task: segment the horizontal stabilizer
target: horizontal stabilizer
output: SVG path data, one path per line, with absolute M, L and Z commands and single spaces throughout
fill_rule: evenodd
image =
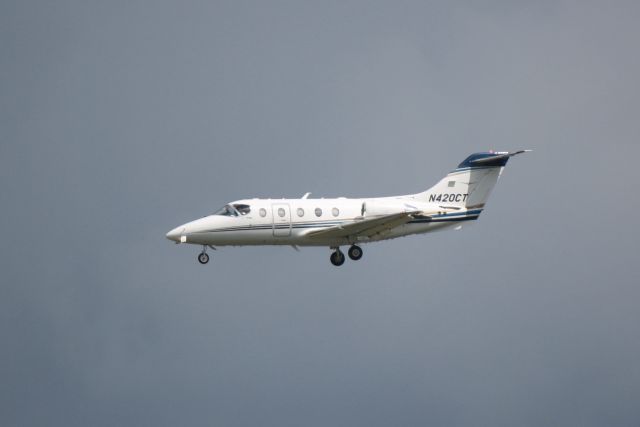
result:
M 476 159 L 468 162 L 472 164 L 477 165 L 493 164 L 499 160 L 505 160 L 513 156 L 527 152 L 531 152 L 533 150 L 518 150 L 520 151 L 510 152 L 495 153 L 495 155 Z

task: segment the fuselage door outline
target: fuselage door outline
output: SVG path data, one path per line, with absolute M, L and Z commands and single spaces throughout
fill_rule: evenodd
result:
M 272 206 L 273 230 L 273 237 L 289 237 L 291 234 L 291 210 L 289 204 L 281 203 L 273 203 Z

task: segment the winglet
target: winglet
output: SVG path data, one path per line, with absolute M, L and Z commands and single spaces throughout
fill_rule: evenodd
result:
M 308 192 L 304 194 L 301 199 L 307 199 L 311 194 L 311 192 Z

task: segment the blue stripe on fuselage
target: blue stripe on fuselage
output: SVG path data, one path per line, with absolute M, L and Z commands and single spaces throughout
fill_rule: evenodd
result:
M 333 220 L 331 221 L 294 223 L 272 224 L 265 224 L 250 226 L 226 227 L 228 228 L 208 230 L 203 232 L 224 232 L 245 231 L 281 229 L 331 228 L 330 227 L 353 223 L 352 220 L 339 221 Z M 482 211 L 482 209 L 475 209 L 470 211 L 460 212 L 455 212 L 433 215 L 423 218 L 416 218 L 407 223 L 412 224 L 432 222 L 446 222 L 461 221 L 476 220 Z

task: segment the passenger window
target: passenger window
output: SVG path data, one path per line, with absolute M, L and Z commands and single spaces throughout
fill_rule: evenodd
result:
M 278 214 L 280 217 L 284 217 L 285 215 L 285 210 L 283 208 L 279 208 L 278 210 Z
M 332 210 L 332 213 L 334 217 L 337 217 L 339 214 L 339 209 L 334 207 Z
M 315 209 L 315 215 L 318 217 L 322 216 L 322 209 L 318 207 L 318 208 Z
M 297 214 L 299 217 L 303 217 L 304 215 L 304 210 L 302 208 L 298 208 L 297 210 Z
M 264 208 L 260 208 L 259 213 L 259 214 L 261 217 L 265 217 L 267 213 L 266 209 Z

